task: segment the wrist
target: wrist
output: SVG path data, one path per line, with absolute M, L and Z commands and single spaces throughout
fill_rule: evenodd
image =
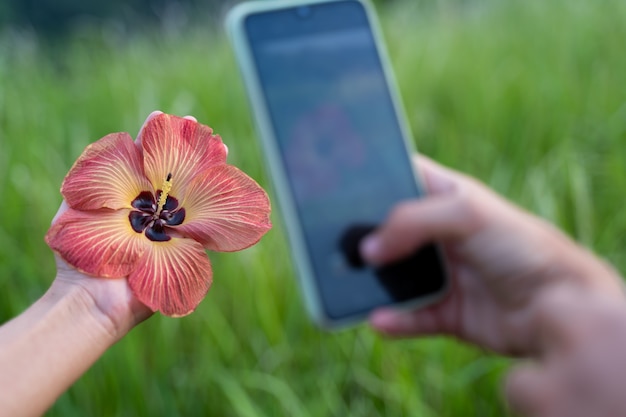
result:
M 7 415 L 40 415 L 81 375 L 112 345 L 132 327 L 113 320 L 111 315 L 105 314 L 94 297 L 83 287 L 76 283 L 69 283 L 58 277 L 48 291 L 36 302 L 21 314 L 0 328 L 0 386 L 7 388 L 0 393 L 0 403 Z
M 83 316 L 97 329 L 106 334 L 113 344 L 124 336 L 135 326 L 148 317 L 151 313 L 147 308 L 134 299 L 128 288 L 124 279 L 114 280 L 101 278 L 83 277 L 77 280 L 61 271 L 44 297 L 46 301 L 54 303 L 62 301 L 74 314 Z
M 38 303 L 46 310 L 62 310 L 78 325 L 86 327 L 90 327 L 96 337 L 100 340 L 105 341 L 109 344 L 113 344 L 125 334 L 125 330 L 123 324 L 124 320 L 117 321 L 113 316 L 106 313 L 99 307 L 97 301 L 86 288 L 76 283 L 66 282 L 61 278 L 57 277 L 51 286 Z

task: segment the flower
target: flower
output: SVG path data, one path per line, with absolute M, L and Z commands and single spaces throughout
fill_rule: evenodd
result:
M 237 168 L 226 163 L 227 151 L 220 137 L 213 134 L 212 129 L 193 120 L 154 112 L 145 123 L 136 142 L 126 133 L 112 133 L 89 145 L 75 163 L 63 181 L 61 192 L 69 207 L 51 227 L 46 236 L 47 244 L 68 263 L 78 270 L 93 276 L 109 278 L 127 277 L 130 288 L 139 300 L 153 310 L 169 316 L 183 316 L 192 312 L 207 293 L 212 281 L 212 269 L 205 250 L 229 252 L 244 249 L 256 243 L 270 228 L 270 203 L 266 193 L 256 182 Z

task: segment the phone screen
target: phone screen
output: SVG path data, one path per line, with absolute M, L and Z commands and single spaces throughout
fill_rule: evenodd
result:
M 280 153 L 284 171 L 288 180 L 316 282 L 326 314 L 333 319 L 363 314 L 378 306 L 393 304 L 439 292 L 445 287 L 445 276 L 438 250 L 432 245 L 422 249 L 410 259 L 379 270 L 352 264 L 341 241 L 352 231 L 369 230 L 384 220 L 393 206 L 400 201 L 418 197 L 422 194 L 416 182 L 402 132 L 365 10 L 359 2 L 347 0 L 247 15 L 244 25 Z

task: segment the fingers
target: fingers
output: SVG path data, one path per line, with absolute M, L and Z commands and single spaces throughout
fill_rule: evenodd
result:
M 59 217 L 66 211 L 70 208 L 69 207 L 66 202 L 67 201 L 63 200 L 57 212 L 53 218 L 51 222 L 51 224 L 54 224 Z
M 423 156 L 415 156 L 415 163 L 431 196 L 423 199 L 410 201 L 397 205 L 380 228 L 361 243 L 361 254 L 366 261 L 373 264 L 382 264 L 403 258 L 425 243 L 465 237 L 478 228 L 484 215 L 481 210 L 480 200 L 485 192 L 468 177 L 446 168 Z
M 143 124 L 138 134 L 135 142 L 139 145 L 141 144 L 143 130 L 146 124 L 153 118 L 164 112 L 157 110 L 150 113 L 150 114 L 146 119 Z M 197 119 L 193 116 L 189 115 L 187 115 L 183 117 L 183 118 L 197 123 Z M 223 144 L 224 147 L 227 155 L 228 155 L 229 150 L 226 144 Z
M 141 144 L 142 136 L 144 128 L 149 121 L 153 118 L 163 113 L 162 111 L 156 110 L 151 113 L 148 116 L 140 129 L 135 142 L 139 145 Z
M 370 324 L 375 330 L 388 336 L 397 337 L 407 337 L 421 335 L 429 335 L 442 333 L 442 329 L 436 315 L 429 310 L 401 311 L 386 309 L 380 309 L 373 312 L 369 319 Z
M 158 110 L 154 110 L 156 111 L 151 112 L 146 119 L 142 125 L 137 136 L 136 141 L 137 144 L 141 144 L 142 136 L 144 128 L 149 121 L 155 117 L 161 114 L 163 114 L 163 112 Z M 189 115 L 182 117 L 185 119 L 190 120 L 194 122 L 198 122 L 196 118 L 190 115 Z
M 189 115 L 187 115 L 182 118 L 189 120 L 190 120 L 197 123 L 197 119 L 193 116 Z M 226 155 L 228 155 L 229 150 L 227 145 L 225 144 L 223 144 L 224 150 L 225 148 Z
M 527 417 L 545 417 L 552 416 L 554 411 L 553 408 L 557 404 L 555 386 L 549 373 L 538 365 L 534 364 L 525 364 L 514 368 L 509 374 L 505 386 L 505 394 L 508 402 L 512 410 L 521 415 Z
M 384 264 L 407 256 L 415 251 L 418 247 L 430 242 L 451 240 L 466 237 L 482 226 L 482 219 L 483 215 L 477 206 L 478 202 L 460 194 L 434 196 L 418 200 L 414 200 L 402 203 L 395 207 L 385 222 L 375 232 L 364 239 L 360 246 L 361 253 L 364 259 L 370 263 L 376 265 Z
M 424 181 L 427 191 L 431 194 L 448 194 L 455 191 L 467 181 L 467 178 L 461 174 L 449 169 L 422 155 L 416 154 L 413 159 L 414 165 Z

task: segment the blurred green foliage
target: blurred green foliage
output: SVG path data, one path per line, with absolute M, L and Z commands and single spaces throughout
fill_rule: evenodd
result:
M 99 22 L 115 20 L 116 24 L 128 27 L 141 26 L 148 26 L 172 20 L 190 22 L 197 24 L 215 24 L 219 21 L 211 18 L 212 14 L 221 14 L 230 6 L 241 1 L 225 0 L 109 0 L 105 1 L 93 0 L 5 0 L 0 3 L 0 27 L 7 25 L 32 28 L 36 32 L 46 36 L 64 36 L 73 31 L 76 27 L 93 24 Z M 392 0 L 371 0 L 378 5 L 388 3 Z
M 105 21 L 115 20 L 117 25 L 130 26 L 140 25 L 147 26 L 169 19 L 188 19 L 193 16 L 197 16 L 218 10 L 226 4 L 226 0 L 109 0 L 105 1 L 91 0 L 4 0 L 0 5 L 0 25 L 7 25 L 32 28 L 36 32 L 48 37 L 56 37 L 69 34 L 77 27 L 83 26 Z
M 46 37 L 63 37 L 71 33 L 77 28 L 114 20 L 116 25 L 128 28 L 149 27 L 162 23 L 169 24 L 173 21 L 177 24 L 211 25 L 219 23 L 220 18 L 230 6 L 246 0 L 109 0 L 105 1 L 93 0 L 3 0 L 0 4 L 0 28 L 7 26 L 29 28 Z M 395 0 L 369 0 L 374 4 L 382 6 L 391 3 Z M 468 0 L 434 0 L 438 2 L 444 1 L 463 2 Z M 433 0 L 414 0 L 421 2 L 430 2 Z
M 607 0 L 601 4 L 580 0 L 394 2 L 381 10 L 387 41 L 419 150 L 450 166 L 472 174 L 516 202 L 564 228 L 572 236 L 626 270 L 624 242 L 626 214 L 620 205 L 626 188 L 626 89 L 623 82 L 626 66 L 622 40 L 626 38 L 626 2 Z M 278 211 L 274 212 L 275 227 L 257 246 L 236 254 L 210 254 L 215 272 L 213 289 L 195 313 L 183 319 L 152 317 L 115 346 L 55 404 L 48 415 L 183 416 L 507 416 L 498 385 L 508 362 L 449 340 L 385 341 L 362 327 L 334 334 L 320 332 L 307 321 L 296 286 Z M 0 323 L 12 318 L 45 292 L 54 275 L 53 257 L 42 238 L 61 200 L 58 190 L 66 171 L 87 144 L 115 130 L 136 133 L 144 118 L 155 108 L 178 115 L 192 114 L 222 135 L 230 150 L 229 160 L 268 187 L 242 86 L 229 47 L 220 31 L 209 25 L 162 26 L 131 32 L 116 23 L 95 23 L 74 32 L 63 42 L 51 43 L 27 30 L 5 30 L 0 37 L 0 276 Z

